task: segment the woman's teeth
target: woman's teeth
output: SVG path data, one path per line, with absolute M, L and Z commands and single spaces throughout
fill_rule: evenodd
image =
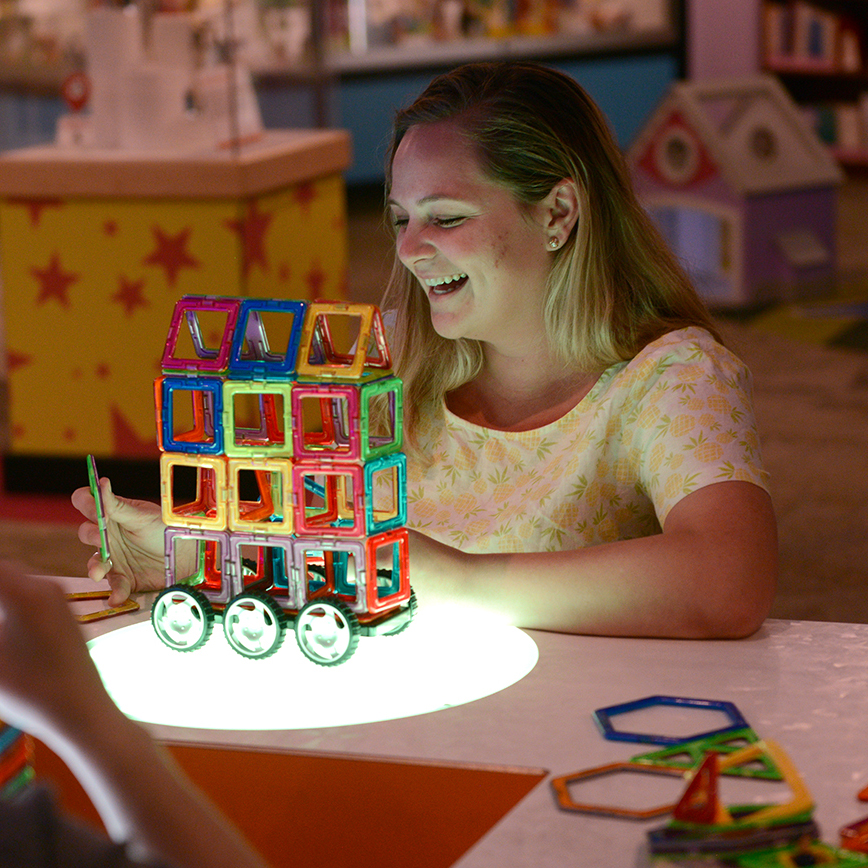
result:
M 429 287 L 436 293 L 446 293 L 452 291 L 457 288 L 457 284 L 466 280 L 467 276 L 464 272 L 443 277 L 428 279 L 425 280 L 425 284 Z

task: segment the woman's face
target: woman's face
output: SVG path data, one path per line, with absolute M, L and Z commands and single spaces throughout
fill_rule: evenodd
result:
M 522 206 L 508 189 L 483 176 L 474 145 L 464 138 L 455 122 L 445 121 L 411 127 L 398 146 L 392 165 L 392 187 L 389 202 L 397 232 L 396 249 L 400 261 L 416 277 L 429 302 L 433 327 L 441 336 L 452 339 L 463 337 L 483 341 L 512 354 L 540 341 L 544 337 L 542 311 L 546 280 L 551 264 L 544 206 Z

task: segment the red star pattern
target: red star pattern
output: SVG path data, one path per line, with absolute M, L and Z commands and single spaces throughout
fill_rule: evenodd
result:
M 311 202 L 317 198 L 317 191 L 314 182 L 304 182 L 297 185 L 294 191 L 294 197 L 296 201 L 305 212 L 309 207 Z
M 40 283 L 40 292 L 35 304 L 40 305 L 52 298 L 56 299 L 63 307 L 69 307 L 68 288 L 79 280 L 80 275 L 72 272 L 64 271 L 60 263 L 59 253 L 55 252 L 47 268 L 43 269 L 31 268 L 31 273 Z
M 319 298 L 321 291 L 326 279 L 326 275 L 320 265 L 319 261 L 314 261 L 310 271 L 306 274 L 305 279 L 310 291 L 309 297 L 313 299 Z
M 243 259 L 243 275 L 247 276 L 253 264 L 259 264 L 263 272 L 268 272 L 268 265 L 265 242 L 265 237 L 275 214 L 260 211 L 256 201 L 252 201 L 248 205 L 246 216 L 240 220 L 226 220 L 225 225 L 237 234 L 241 243 Z
M 109 236 L 113 236 L 117 233 L 118 229 L 118 225 L 116 221 L 112 220 L 107 220 L 103 225 L 103 230 L 105 235 Z
M 119 278 L 119 286 L 118 290 L 110 299 L 119 304 L 123 305 L 126 316 L 131 316 L 138 307 L 148 307 L 149 303 L 143 294 L 143 289 L 145 284 L 145 280 L 132 281 L 122 274 Z
M 7 354 L 7 369 L 9 373 L 11 373 L 20 368 L 25 367 L 33 362 L 33 357 L 29 355 L 11 350 Z
M 110 367 L 107 363 L 103 362 L 96 366 L 95 371 L 97 378 L 102 379 L 106 379 L 110 375 L 111 371 Z
M 63 438 L 68 442 L 73 442 L 76 438 L 76 430 L 72 428 L 66 428 L 63 433 Z
M 144 264 L 158 266 L 165 269 L 167 283 L 174 288 L 179 271 L 184 267 L 197 268 L 202 264 L 187 252 L 186 247 L 192 231 L 189 226 L 173 236 L 163 232 L 159 226 L 153 226 L 152 230 L 156 243 L 156 249 L 143 260 Z
M 284 261 L 280 266 L 278 273 L 278 277 L 280 281 L 284 283 L 289 281 L 291 276 L 291 270 L 289 264 Z
M 31 222 L 31 226 L 35 227 L 39 225 L 41 220 L 42 211 L 47 208 L 59 208 L 63 206 L 63 200 L 54 198 L 37 198 L 11 197 L 7 200 L 10 204 L 23 206 L 28 209 Z
M 129 422 L 117 405 L 113 403 L 110 408 L 112 422 L 113 444 L 113 454 L 128 457 L 156 458 L 159 453 L 154 437 L 143 439 L 138 436 Z

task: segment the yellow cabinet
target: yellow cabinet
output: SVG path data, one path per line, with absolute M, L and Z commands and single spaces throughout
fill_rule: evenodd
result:
M 345 299 L 347 260 L 345 189 L 342 174 L 350 159 L 349 136 L 342 131 L 273 131 L 237 150 L 178 155 L 61 149 L 49 146 L 0 153 L 0 272 L 3 288 L 10 405 L 10 454 L 21 456 L 102 456 L 130 458 L 157 457 L 152 382 L 156 376 L 174 303 L 187 293 L 307 299 Z

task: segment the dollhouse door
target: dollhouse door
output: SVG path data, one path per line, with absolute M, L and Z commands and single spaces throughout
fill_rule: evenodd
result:
M 675 254 L 686 269 L 698 292 L 711 307 L 728 307 L 745 302 L 741 271 L 740 224 L 737 213 L 719 208 L 709 208 L 680 204 L 661 204 L 649 208 L 650 215 Z

